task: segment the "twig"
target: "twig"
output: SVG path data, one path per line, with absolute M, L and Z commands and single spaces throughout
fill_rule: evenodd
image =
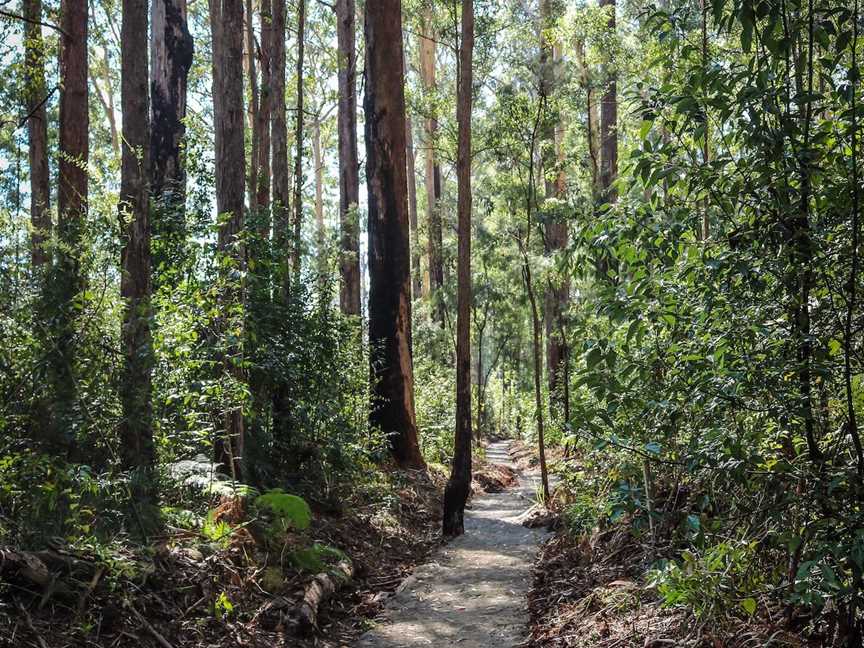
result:
M 67 32 L 57 25 L 41 21 L 31 19 L 24 16 L 12 13 L 4 10 L 0 10 L 0 16 L 42 26 L 55 30 L 67 37 L 70 35 Z
M 36 112 L 45 105 L 48 101 L 59 88 L 59 86 L 55 86 L 28 114 L 21 118 L 14 130 L 20 129 L 29 119 L 33 117 Z M 14 120 L 7 120 L 0 123 L 0 127 L 4 126 L 8 123 L 14 123 Z
M 28 628 L 34 635 L 40 644 L 41 648 L 48 648 L 48 647 L 45 641 L 36 629 L 33 623 L 30 615 L 26 608 L 18 601 L 17 606 L 24 616 L 25 622 Z
M 175 648 L 144 618 L 132 604 L 127 601 L 126 600 L 125 605 L 142 625 L 157 641 L 163 648 Z

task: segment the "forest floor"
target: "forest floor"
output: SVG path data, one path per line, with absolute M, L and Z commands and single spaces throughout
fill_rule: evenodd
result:
M 375 627 L 359 639 L 356 648 L 405 648 L 458 645 L 462 648 L 505 648 L 519 645 L 524 641 L 528 618 L 525 602 L 531 580 L 531 569 L 540 543 L 548 534 L 544 531 L 523 527 L 522 522 L 532 506 L 538 483 L 537 474 L 520 474 L 516 485 L 500 492 L 485 494 L 472 500 L 465 519 L 465 534 L 449 543 L 433 555 L 433 560 L 417 568 L 389 601 Z M 488 463 L 513 467 L 508 452 L 510 442 L 500 441 L 488 445 L 486 457 Z

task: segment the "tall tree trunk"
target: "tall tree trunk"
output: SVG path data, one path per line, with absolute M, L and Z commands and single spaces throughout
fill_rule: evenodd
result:
M 567 357 L 564 318 L 569 297 L 569 282 L 566 277 L 553 272 L 545 298 L 545 322 L 546 326 L 548 382 L 551 402 L 559 405 L 558 410 L 563 409 L 563 402 L 567 399 L 563 393 L 568 387 L 561 378 L 563 372 L 562 361 Z M 541 51 L 540 84 L 542 97 L 547 101 L 555 90 L 557 82 L 556 69 L 560 62 L 560 48 L 550 40 L 550 32 L 554 24 L 550 0 L 540 0 Z M 564 175 L 561 166 L 563 160 L 562 135 L 559 125 L 549 122 L 545 129 L 546 152 L 543 158 L 544 179 L 546 198 L 562 199 L 564 192 Z M 562 214 L 558 213 L 545 223 L 545 253 L 552 255 L 559 253 L 567 247 L 568 237 L 568 225 Z M 553 166 L 558 167 L 553 178 L 549 172 Z
M 318 263 L 319 285 L 323 288 L 326 283 L 327 266 L 326 249 L 326 235 L 324 217 L 323 194 L 323 173 L 324 169 L 321 140 L 321 128 L 320 115 L 316 115 L 313 125 L 313 159 L 315 183 L 315 203 L 314 208 L 316 224 L 316 239 Z
M 356 86 L 357 60 L 355 40 L 355 21 L 356 12 L 354 0 L 336 0 L 338 55 L 338 135 L 340 186 L 340 217 L 341 239 L 340 272 L 340 307 L 343 314 L 360 316 L 361 311 L 361 282 L 359 248 L 359 168 L 357 134 L 357 107 Z
M 413 367 L 411 337 L 410 256 L 406 169 L 404 77 L 401 13 L 401 0 L 380 0 L 366 6 L 364 28 L 366 45 L 365 130 L 367 153 L 366 167 L 369 207 L 369 343 L 374 352 L 371 361 L 371 382 L 374 401 L 369 423 L 388 435 L 393 456 L 402 467 L 424 468 L 425 464 L 419 446 L 414 406 Z
M 258 69 L 260 74 L 257 108 L 254 113 L 255 123 L 252 132 L 253 141 L 252 154 L 257 156 L 254 173 L 256 183 L 254 195 L 250 195 L 250 208 L 247 219 L 247 262 L 249 270 L 247 274 L 247 347 L 250 358 L 249 389 L 252 401 L 247 424 L 250 443 L 246 453 L 250 456 L 260 448 L 255 442 L 260 438 L 266 427 L 272 395 L 263 366 L 268 333 L 267 321 L 271 311 L 271 248 L 270 244 L 271 226 L 270 194 L 271 182 L 271 139 L 270 135 L 271 103 L 271 59 L 273 35 L 271 8 L 271 0 L 260 0 L 259 7 L 260 41 L 257 48 Z M 251 470 L 258 462 L 253 459 L 246 464 Z M 248 13 L 247 21 L 251 24 L 252 14 Z
M 293 239 L 290 218 L 290 173 L 285 93 L 286 87 L 286 60 L 285 49 L 286 27 L 286 0 L 272 0 L 272 14 L 271 108 L 273 195 L 272 216 L 273 220 L 274 300 L 284 306 L 288 304 L 291 283 L 290 262 Z M 273 400 L 273 433 L 284 441 L 290 433 L 288 393 L 285 384 L 279 384 L 274 387 Z
M 543 370 L 541 330 L 541 323 L 533 280 L 527 252 L 523 250 L 523 277 L 531 309 L 532 327 L 532 350 L 534 374 L 535 418 L 538 441 L 538 446 L 544 502 L 548 503 L 550 495 L 545 453 L 545 437 L 541 380 Z
M 249 96 L 250 100 L 247 107 L 248 125 L 249 129 L 252 134 L 250 160 L 248 169 L 249 177 L 249 202 L 250 212 L 255 213 L 257 206 L 258 174 L 259 154 L 259 136 L 257 130 L 259 126 L 259 94 L 256 64 L 256 44 L 254 32 L 254 17 L 252 0 L 246 0 L 245 5 L 244 34 L 245 74 L 249 84 Z
M 407 165 L 409 218 L 411 233 L 411 259 L 412 281 L 412 297 L 417 300 L 422 294 L 422 275 L 416 190 L 416 159 L 413 141 L 412 119 L 406 116 L 406 147 Z
M 151 310 L 151 275 L 148 179 L 150 142 L 148 76 L 148 0 L 122 0 L 121 57 L 122 154 L 119 214 L 124 237 L 122 253 L 120 292 L 125 305 L 121 336 L 124 362 L 120 393 L 123 415 L 120 426 L 120 452 L 124 468 L 132 472 L 132 493 L 137 501 L 149 501 L 152 495 L 152 474 L 155 462 L 152 422 L 152 384 L 153 348 L 150 328 Z
M 238 238 L 243 231 L 245 167 L 243 94 L 243 0 L 209 0 L 213 53 L 213 88 L 215 143 L 216 192 L 217 211 L 220 219 L 217 242 L 219 252 L 232 260 L 233 265 L 242 270 L 244 263 L 244 254 L 238 250 Z M 224 413 L 224 433 L 216 442 L 216 460 L 227 466 L 235 479 L 242 479 L 241 461 L 244 443 L 244 423 L 241 406 L 231 403 Z M 223 269 L 220 278 L 220 297 L 222 315 L 219 332 L 225 337 L 231 324 L 228 319 L 242 301 L 242 289 L 227 269 Z M 220 363 L 222 374 L 243 381 L 241 368 L 242 350 L 235 342 L 227 345 Z
M 50 255 L 44 244 L 50 237 L 52 227 L 50 208 L 50 181 L 48 157 L 47 114 L 45 106 L 48 91 L 45 82 L 45 48 L 41 33 L 42 0 L 24 0 L 25 38 L 26 109 L 30 116 L 27 122 L 30 175 L 31 265 L 37 273 L 50 263 Z
M 150 157 L 150 194 L 152 209 L 152 237 L 156 242 L 152 264 L 155 269 L 175 265 L 186 243 L 185 201 L 186 197 L 186 173 L 181 157 L 182 144 L 185 137 L 188 74 L 193 60 L 193 40 L 188 28 L 186 0 L 153 0 L 151 7 L 151 53 L 150 72 L 151 110 Z
M 472 430 L 470 349 L 471 280 L 471 125 L 473 82 L 472 76 L 474 35 L 473 0 L 462 0 L 461 37 L 459 52 L 457 106 L 458 140 L 457 168 L 458 182 L 458 248 L 457 303 L 456 380 L 456 425 L 452 471 L 445 490 L 443 518 L 443 534 L 449 537 L 464 534 L 464 507 L 470 492 L 472 463 Z
M 258 142 L 257 151 L 258 155 L 257 168 L 258 179 L 256 195 L 256 206 L 261 213 L 258 217 L 258 232 L 265 241 L 270 236 L 269 214 L 271 181 L 271 136 L 270 132 L 271 92 L 272 81 L 271 76 L 271 57 L 273 34 L 271 0 L 260 0 L 260 33 L 259 60 L 260 78 L 256 133 Z
M 613 189 L 613 184 L 617 177 L 618 169 L 617 97 L 617 72 L 615 68 L 617 62 L 613 60 L 607 60 L 607 65 L 612 68 L 606 81 L 606 90 L 601 102 L 600 129 L 600 186 L 602 193 L 602 201 L 609 203 L 617 202 L 617 192 Z M 616 0 L 600 0 L 600 7 L 610 7 L 607 28 L 614 35 L 616 28 Z
M 286 24 L 286 0 L 272 0 L 272 17 L 271 96 L 272 163 L 274 248 L 274 266 L 276 270 L 274 293 L 280 291 L 284 302 L 287 298 L 290 284 L 288 262 L 291 237 L 290 232 L 290 173 L 288 159 L 288 146 L 286 104 L 285 100 L 286 76 L 285 34 Z
M 591 176 L 592 197 L 595 203 L 599 201 L 600 191 L 600 142 L 598 105 L 594 96 L 594 90 L 590 71 L 585 57 L 585 40 L 580 38 L 574 42 L 574 48 L 576 64 L 579 70 L 579 79 L 586 95 L 586 123 L 589 169 Z
M 88 29 L 88 0 L 64 0 L 61 4 L 61 25 L 62 29 L 60 61 L 62 80 L 59 113 L 59 176 L 57 236 L 60 242 L 52 281 L 57 312 L 53 328 L 53 351 L 51 355 L 51 382 L 55 400 L 51 418 L 49 445 L 59 452 L 64 448 L 74 447 L 74 433 L 76 389 L 74 381 L 76 305 L 76 300 L 83 287 L 79 258 L 84 224 L 87 212 L 88 188 L 87 164 L 89 160 L 88 65 L 87 37 Z
M 296 64 L 297 89 L 295 135 L 294 199 L 293 243 L 292 248 L 292 267 L 296 282 L 299 278 L 302 237 L 302 223 L 303 209 L 302 205 L 303 173 L 303 136 L 304 114 L 304 59 L 306 12 L 306 0 L 298 0 L 297 65 Z
M 121 154 L 120 145 L 120 136 L 118 132 L 113 88 L 108 61 L 107 45 L 103 45 L 102 50 L 102 58 L 95 66 L 99 74 L 104 85 L 104 90 L 99 85 L 99 75 L 92 77 L 92 82 L 99 100 L 102 105 L 109 123 L 109 126 L 112 148 L 115 158 L 120 158 Z
M 438 122 L 434 109 L 427 104 L 429 113 L 424 122 L 425 170 L 425 185 L 427 200 L 427 223 L 429 274 L 429 294 L 436 300 L 435 317 L 441 326 L 444 327 L 444 303 L 440 291 L 443 287 L 443 236 L 439 203 L 441 198 L 441 172 L 436 153 Z M 436 45 L 432 11 L 431 6 L 423 14 L 423 32 L 420 39 L 420 61 L 422 85 L 427 98 L 431 98 L 436 89 Z

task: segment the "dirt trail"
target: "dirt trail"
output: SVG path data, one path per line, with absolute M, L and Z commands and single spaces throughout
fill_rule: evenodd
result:
M 433 558 L 433 562 L 418 567 L 389 601 L 375 628 L 363 635 L 355 644 L 356 648 L 436 647 L 471 648 L 505 648 L 519 645 L 524 638 L 528 618 L 526 596 L 530 583 L 531 566 L 539 544 L 547 534 L 544 530 L 530 529 L 521 526 L 521 516 L 533 503 L 540 477 L 520 474 L 519 484 L 501 493 L 484 495 L 473 500 L 465 520 L 466 533 L 441 549 Z M 496 442 L 487 447 L 487 461 L 513 466 L 508 455 L 509 442 Z

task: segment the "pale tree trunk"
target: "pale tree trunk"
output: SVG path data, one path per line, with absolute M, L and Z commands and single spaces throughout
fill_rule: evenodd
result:
M 471 123 L 473 80 L 472 76 L 474 36 L 473 0 L 462 0 L 461 33 L 459 53 L 457 105 L 458 139 L 457 168 L 458 184 L 458 247 L 457 302 L 456 381 L 456 425 L 452 471 L 445 490 L 443 518 L 443 534 L 449 537 L 464 534 L 464 507 L 470 492 L 472 464 L 472 429 L 470 352 L 471 286 Z
M 74 446 L 75 401 L 76 397 L 74 364 L 76 355 L 75 326 L 77 317 L 76 300 L 84 285 L 79 259 L 83 229 L 87 213 L 88 187 L 87 165 L 89 160 L 88 65 L 87 37 L 88 31 L 88 0 L 64 0 L 61 4 L 61 26 L 63 30 L 60 55 L 61 87 L 59 114 L 58 211 L 57 234 L 60 244 L 51 282 L 57 311 L 53 324 L 53 349 L 50 361 L 50 380 L 54 398 L 48 443 L 57 453 Z
M 357 134 L 357 109 L 356 86 L 357 62 L 355 39 L 355 21 L 356 12 L 354 0 L 336 0 L 337 34 L 339 54 L 338 83 L 338 135 L 340 186 L 340 217 L 341 239 L 340 272 L 340 307 L 343 314 L 360 316 L 361 310 L 361 281 L 359 247 L 359 217 L 357 212 L 359 200 L 359 168 Z
M 304 114 L 304 89 L 303 85 L 306 14 L 306 0 L 298 1 L 297 59 L 296 70 L 297 88 L 295 134 L 294 201 L 293 243 L 292 248 L 292 265 L 295 281 L 299 281 L 301 258 L 303 208 L 302 203 L 303 175 L 303 136 Z
M 326 283 L 327 264 L 326 253 L 326 235 L 324 217 L 323 194 L 323 162 L 321 138 L 321 126 L 320 115 L 316 115 L 313 125 L 313 159 L 315 183 L 315 203 L 314 207 L 316 226 L 316 237 L 318 264 L 319 284 L 322 288 Z
M 438 122 L 433 109 L 427 108 L 430 112 L 424 122 L 425 172 L 425 187 L 427 199 L 427 224 L 429 271 L 429 287 L 428 292 L 437 302 L 434 310 L 435 316 L 440 325 L 444 327 L 444 303 L 439 291 L 443 288 L 443 236 L 439 203 L 441 196 L 441 172 L 436 153 Z M 432 9 L 428 7 L 423 16 L 423 32 L 420 39 L 420 56 L 421 78 L 424 92 L 430 98 L 436 90 L 436 45 Z
M 113 90 L 108 63 L 108 59 L 107 46 L 103 46 L 102 59 L 96 64 L 98 75 L 91 78 L 98 99 L 102 106 L 108 120 L 111 139 L 112 150 L 116 159 L 121 156 L 120 145 L 120 138 L 117 126 L 116 113 Z M 99 84 L 100 75 L 104 86 L 104 90 Z
M 193 41 L 188 28 L 186 0 L 153 0 L 151 6 L 151 51 L 150 72 L 151 112 L 150 155 L 150 197 L 153 208 L 152 237 L 159 242 L 152 264 L 156 269 L 163 265 L 169 267 L 176 263 L 186 243 L 185 201 L 186 197 L 186 174 L 181 154 L 185 133 L 188 75 L 193 59 Z
M 45 48 L 41 33 L 42 0 L 24 0 L 25 34 L 26 109 L 30 116 L 27 122 L 30 175 L 31 263 L 35 272 L 41 272 L 44 266 L 50 265 L 50 254 L 44 245 L 51 235 L 52 225 L 50 210 L 50 181 L 48 157 L 47 114 L 45 106 L 48 92 L 45 82 Z
M 216 199 L 220 222 L 216 244 L 220 254 L 230 257 L 234 266 L 243 269 L 245 255 L 238 249 L 237 240 L 243 231 L 245 168 L 243 90 L 243 0 L 209 0 L 213 53 L 213 97 L 215 141 Z M 242 479 L 241 465 L 244 443 L 244 423 L 241 406 L 231 403 L 224 413 L 224 429 L 216 444 L 216 460 L 227 466 L 235 479 Z M 219 281 L 223 283 L 219 297 L 223 316 L 219 323 L 223 337 L 228 331 L 230 312 L 243 302 L 242 287 L 237 285 L 229 272 L 223 270 Z M 227 346 L 220 364 L 222 374 L 240 381 L 244 379 L 241 367 L 242 351 L 235 342 Z
M 272 0 L 272 16 L 271 97 L 272 162 L 274 249 L 275 291 L 280 291 L 283 301 L 287 300 L 290 283 L 288 262 L 291 237 L 290 232 L 290 173 L 288 159 L 288 144 L 286 106 L 285 99 L 286 77 L 285 34 L 286 24 L 286 0 Z
M 124 362 L 120 393 L 123 415 L 120 425 L 120 453 L 124 468 L 132 473 L 132 494 L 137 502 L 152 500 L 152 474 L 155 464 L 155 453 L 152 424 L 152 382 L 153 348 L 150 326 L 151 312 L 151 275 L 148 179 L 150 142 L 148 76 L 148 0 L 122 0 L 121 59 L 122 155 L 119 213 L 123 238 L 120 293 L 125 306 L 121 335 Z
M 401 11 L 401 0 L 380 0 L 366 6 L 364 25 L 366 48 L 365 120 L 366 166 L 369 207 L 369 343 L 374 352 L 371 361 L 371 384 L 374 401 L 369 424 L 387 434 L 394 458 L 402 467 L 423 468 L 425 464 L 419 446 L 414 406 L 413 366 L 411 338 L 410 251 L 407 193 L 405 134 L 406 136 Z
M 412 278 L 412 297 L 416 299 L 422 296 L 422 276 L 417 205 L 416 186 L 416 159 L 413 141 L 412 121 L 410 117 L 406 117 L 406 147 L 407 163 L 409 218 L 411 233 L 411 256 Z

